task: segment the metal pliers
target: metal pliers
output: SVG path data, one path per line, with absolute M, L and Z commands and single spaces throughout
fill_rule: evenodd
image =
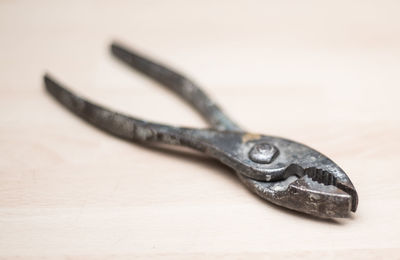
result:
M 111 46 L 111 53 L 126 64 L 170 89 L 192 106 L 206 119 L 212 128 L 204 129 L 177 127 L 146 121 L 118 113 L 96 104 L 69 91 L 46 74 L 44 80 L 47 91 L 57 100 L 72 112 L 86 121 L 100 129 L 121 138 L 143 144 L 153 142 L 190 147 L 216 159 L 233 169 L 242 183 L 260 197 L 277 205 L 319 217 L 325 218 L 348 217 L 351 211 L 356 212 L 358 201 L 357 193 L 349 178 L 342 169 L 331 160 L 317 151 L 305 145 L 283 138 L 246 132 L 235 123 L 193 82 L 184 76 L 164 66 L 152 61 L 133 51 L 129 50 L 114 42 Z

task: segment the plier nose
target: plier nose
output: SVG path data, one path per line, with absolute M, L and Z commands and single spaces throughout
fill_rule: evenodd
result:
M 207 94 L 194 83 L 185 77 L 170 69 L 146 58 L 117 44 L 112 44 L 111 51 L 119 59 L 133 68 L 167 87 L 194 107 L 211 125 L 211 129 L 203 129 L 176 127 L 150 122 L 116 112 L 94 103 L 71 92 L 52 79 L 49 75 L 45 75 L 44 79 L 47 91 L 65 107 L 78 116 L 96 127 L 113 135 L 127 140 L 142 143 L 155 142 L 190 147 L 218 160 L 232 168 L 245 186 L 262 198 L 278 205 L 294 210 L 324 218 L 348 217 L 351 211 L 356 212 L 358 200 L 357 193 L 349 178 L 342 169 L 327 157 L 315 150 L 297 142 L 278 137 L 249 133 L 243 130 L 222 111 L 218 105 L 209 98 Z
M 334 186 L 327 186 L 314 181 L 310 178 L 306 176 L 299 178 L 292 176 L 284 180 L 277 182 L 260 182 L 249 178 L 241 177 L 243 182 L 259 196 L 280 206 L 319 217 L 324 218 L 340 218 L 349 217 L 351 211 L 355 211 L 356 206 L 353 202 L 353 197 L 344 191 Z
M 331 160 L 322 154 L 306 146 L 296 142 L 276 137 L 268 137 L 270 143 L 275 143 L 280 151 L 280 157 L 276 158 L 275 165 L 288 165 L 287 167 L 283 167 L 281 171 L 275 168 L 273 181 L 263 181 L 239 175 L 242 182 L 259 196 L 278 205 L 291 209 L 323 218 L 339 218 L 348 217 L 351 211 L 355 213 L 358 203 L 358 195 L 353 185 L 348 177 L 342 169 Z M 273 162 L 269 167 L 273 168 Z

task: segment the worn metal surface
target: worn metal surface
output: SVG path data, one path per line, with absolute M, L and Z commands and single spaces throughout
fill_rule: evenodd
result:
M 208 97 L 206 93 L 193 82 L 184 76 L 162 65 L 156 63 L 139 55 L 132 51 L 130 51 L 118 44 L 111 44 L 111 52 L 117 57 L 133 68 L 165 86 L 182 98 L 197 110 L 210 124 L 214 129 L 221 130 L 240 130 L 240 127 L 227 116 L 215 102 Z
M 348 177 L 342 169 L 331 160 L 317 151 L 302 144 L 282 138 L 262 135 L 245 132 L 235 123 L 196 85 L 185 77 L 165 67 L 155 63 L 114 43 L 111 48 L 113 54 L 124 62 L 172 90 L 196 109 L 211 125 L 213 129 L 200 129 L 175 127 L 146 121 L 119 113 L 95 104 L 69 91 L 47 75 L 44 77 L 46 88 L 50 94 L 73 113 L 102 130 L 121 138 L 139 143 L 156 142 L 189 147 L 202 152 L 220 161 L 235 170 L 240 180 L 251 190 L 261 197 L 275 204 L 291 209 L 324 218 L 341 217 L 348 217 L 351 210 L 355 212 L 357 208 L 358 198 L 356 190 Z

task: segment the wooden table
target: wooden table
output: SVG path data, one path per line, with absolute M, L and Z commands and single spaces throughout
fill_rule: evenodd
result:
M 298 258 L 400 259 L 400 187 L 399 183 L 400 137 L 400 5 L 398 1 L 335 1 L 324 3 L 320 1 L 217 1 L 4 1 L 0 2 L 0 254 L 4 258 L 32 259 L 81 258 L 115 259 L 136 258 L 205 259 Z M 163 123 L 199 127 L 207 126 L 196 113 L 171 93 L 124 66 L 111 57 L 108 48 L 114 38 L 182 71 L 201 84 L 237 122 L 251 131 L 287 137 L 309 145 L 328 155 L 346 171 L 356 186 L 360 198 L 359 209 L 350 219 L 321 220 L 284 210 L 259 199 L 244 188 L 231 171 L 218 163 L 193 152 L 178 150 L 153 150 L 119 140 L 94 129 L 66 111 L 43 91 L 42 75 L 47 71 L 74 90 L 116 110 Z

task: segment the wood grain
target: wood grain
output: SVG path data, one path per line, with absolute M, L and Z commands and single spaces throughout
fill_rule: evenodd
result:
M 124 259 L 140 258 L 195 259 L 302 258 L 400 259 L 400 191 L 398 181 L 400 152 L 400 76 L 400 5 L 398 1 L 278 1 L 195 1 L 6 1 L 0 3 L 0 257 L 10 259 L 64 258 L 85 259 Z M 324 221 L 278 208 L 259 199 L 246 190 L 229 170 L 212 160 L 185 150 L 153 150 L 113 138 L 84 123 L 60 107 L 44 92 L 41 77 L 47 71 L 76 91 L 117 110 L 163 123 L 200 127 L 206 126 L 202 119 L 176 97 L 156 84 L 120 64 L 109 53 L 108 46 L 115 38 L 182 71 L 201 84 L 237 122 L 251 131 L 283 136 L 308 144 L 332 158 L 349 174 L 359 193 L 360 201 L 358 212 L 350 219 Z

